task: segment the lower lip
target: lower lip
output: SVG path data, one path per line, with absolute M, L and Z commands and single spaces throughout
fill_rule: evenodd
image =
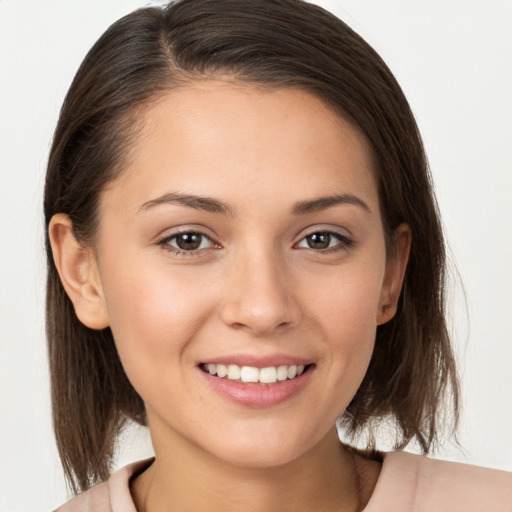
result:
M 291 398 L 302 390 L 309 380 L 314 368 L 310 367 L 303 374 L 297 377 L 283 381 L 279 381 L 273 384 L 244 383 L 214 376 L 198 368 L 198 370 L 211 388 L 216 392 L 232 401 L 248 407 L 266 407 L 282 403 Z

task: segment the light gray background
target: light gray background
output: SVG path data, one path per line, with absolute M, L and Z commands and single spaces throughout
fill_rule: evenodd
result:
M 324 0 L 319 2 L 340 16 L 372 44 L 391 67 L 409 99 L 423 133 L 447 233 L 452 261 L 456 264 L 466 290 L 467 308 L 458 279 L 452 280 L 453 327 L 463 374 L 464 408 L 461 435 L 464 452 L 448 446 L 438 456 L 512 470 L 512 336 L 510 332 L 512 313 L 512 0 Z M 139 6 L 158 3 L 139 0 L 89 0 L 85 2 L 58 0 L 0 0 L 0 414 L 0 510 L 4 512 L 49 510 L 68 499 L 52 436 L 43 319 L 45 270 L 41 205 L 46 160 L 52 133 L 63 97 L 77 68 L 88 49 L 112 21 Z M 150 453 L 144 433 L 131 431 L 119 462 L 120 465 Z

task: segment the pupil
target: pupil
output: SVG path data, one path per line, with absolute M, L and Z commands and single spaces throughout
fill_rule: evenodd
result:
M 201 242 L 201 235 L 194 233 L 186 233 L 184 234 L 178 235 L 176 241 L 179 248 L 185 250 L 192 250 L 196 249 L 200 246 Z
M 329 247 L 330 239 L 330 235 L 327 233 L 315 233 L 307 237 L 308 243 L 311 248 L 318 249 L 324 249 Z

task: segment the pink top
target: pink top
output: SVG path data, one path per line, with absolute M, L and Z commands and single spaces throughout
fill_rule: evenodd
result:
M 512 512 L 512 473 L 464 464 L 434 460 L 426 457 L 402 452 L 385 453 L 382 469 L 373 494 L 363 512 Z M 136 512 L 129 488 L 130 477 L 149 464 L 151 460 L 145 460 L 126 466 L 115 473 L 108 481 L 100 484 L 77 496 L 61 507 L 55 512 Z

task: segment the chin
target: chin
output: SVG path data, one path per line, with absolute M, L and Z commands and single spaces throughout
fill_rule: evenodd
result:
M 249 430 L 238 434 L 227 435 L 224 432 L 220 443 L 210 438 L 208 451 L 214 456 L 233 466 L 248 468 L 268 469 L 285 465 L 297 460 L 316 444 L 319 440 L 313 439 L 306 440 L 303 435 L 291 435 L 293 427 L 280 432 L 276 430 L 269 432 L 262 429 Z

